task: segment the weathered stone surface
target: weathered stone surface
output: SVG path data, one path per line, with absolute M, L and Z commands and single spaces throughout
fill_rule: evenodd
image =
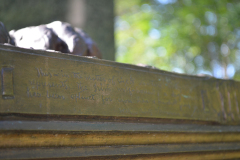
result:
M 91 157 L 107 159 L 117 158 L 128 159 L 160 159 L 164 158 L 183 159 L 239 159 L 240 142 L 239 111 L 239 82 L 215 79 L 210 77 L 200 77 L 183 75 L 166 72 L 152 68 L 140 67 L 101 60 L 50 52 L 25 49 L 9 46 L 0 45 L 0 64 L 1 68 L 0 103 L 0 159 L 16 159 L 87 158 Z
M 238 89 L 240 85 L 239 82 L 228 80 L 222 80 L 206 77 L 199 77 L 176 74 L 158 70 L 111 62 L 48 52 L 44 52 L 21 49 L 7 46 L 2 46 L 0 52 L 0 63 L 3 71 L 5 67 L 13 69 L 13 82 L 14 94 L 12 99 L 0 99 L 0 113 L 16 113 L 39 114 L 64 115 L 113 116 L 118 117 L 136 117 L 191 120 L 210 121 L 234 124 L 239 123 L 239 98 L 240 94 Z M 4 71 L 1 76 L 4 77 Z M 4 89 L 1 86 L 0 90 Z

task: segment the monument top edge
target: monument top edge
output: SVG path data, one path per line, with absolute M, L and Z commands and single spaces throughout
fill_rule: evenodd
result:
M 177 77 L 180 78 L 189 79 L 208 80 L 230 81 L 233 82 L 240 82 L 235 80 L 229 79 L 220 79 L 207 75 L 200 75 L 202 76 L 196 75 L 192 75 L 181 73 L 172 72 L 163 70 L 150 66 L 146 65 L 146 66 L 130 64 L 112 61 L 102 59 L 94 58 L 96 57 L 81 56 L 73 55 L 56 51 L 48 50 L 39 50 L 23 48 L 18 47 L 10 45 L 0 44 L 0 51 L 3 50 L 11 52 L 22 52 L 20 53 L 26 54 L 44 56 L 55 58 L 70 60 L 87 62 L 102 65 L 116 67 L 132 70 L 147 72 L 169 76 Z

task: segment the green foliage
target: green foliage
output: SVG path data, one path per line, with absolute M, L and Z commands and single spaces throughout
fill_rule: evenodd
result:
M 124 0 L 116 0 L 116 11 L 117 15 L 116 22 L 116 41 L 117 51 L 116 60 L 120 62 L 136 64 L 141 63 L 155 66 L 161 69 L 191 74 L 209 74 L 219 78 L 231 78 L 240 79 L 240 21 L 238 20 L 240 16 L 240 4 L 238 0 L 162 0 L 150 0 L 146 1 L 140 0 L 134 0 L 130 1 Z

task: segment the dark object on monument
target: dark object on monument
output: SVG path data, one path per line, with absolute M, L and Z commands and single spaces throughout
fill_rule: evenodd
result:
M 160 69 L 158 68 L 157 68 L 154 66 L 143 64 L 140 63 L 136 65 L 142 67 L 143 67 L 151 69 Z
M 46 25 L 49 28 L 53 29 L 53 30 L 68 46 L 71 53 L 75 55 L 86 56 L 95 56 L 99 58 L 103 57 L 101 55 L 101 54 L 96 45 L 90 37 L 80 29 L 78 28 L 74 28 L 68 23 L 59 21 L 55 21 L 51 23 Z
M 15 31 L 16 30 L 9 31 L 10 35 L 14 41 L 16 46 L 24 48 L 40 49 L 47 50 L 52 50 L 59 51 L 65 53 L 70 53 L 68 47 L 66 43 L 62 40 L 50 29 L 43 25 L 39 25 L 41 26 L 36 26 L 28 27 Z
M 9 34 L 7 30 L 2 22 L 0 22 L 0 43 L 8 43 L 14 45 L 14 43 Z
M 74 29 L 70 24 L 61 22 L 60 21 L 56 21 L 46 25 L 46 27 L 51 28 L 59 37 L 60 38 L 68 45 L 70 53 L 74 54 L 75 55 L 86 56 L 88 51 L 87 46 L 84 40 Z
M 102 57 L 101 53 L 98 48 L 95 42 L 84 32 L 80 29 L 79 28 L 75 28 L 75 31 L 81 36 L 82 36 L 86 44 L 87 44 L 88 50 L 87 56 L 95 56 L 101 59 Z
M 16 46 L 24 48 L 51 50 L 59 51 L 63 53 L 69 53 L 74 55 L 85 56 L 96 56 L 97 58 L 101 58 L 101 54 L 96 45 L 89 36 L 80 29 L 78 28 L 74 28 L 69 24 L 64 22 L 56 21 L 51 23 L 44 25 L 28 27 L 18 30 L 17 31 L 13 30 L 9 32 L 11 37 L 14 41 Z

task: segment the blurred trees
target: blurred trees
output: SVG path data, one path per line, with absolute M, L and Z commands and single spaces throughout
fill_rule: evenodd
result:
M 56 20 L 65 21 L 67 20 L 66 15 L 68 10 L 67 5 L 67 1 L 65 0 L 33 0 L 35 1 L 29 0 L 0 0 L 0 20 L 4 23 L 6 27 L 9 31 L 13 29 L 18 29 L 30 26 L 35 26 L 37 25 L 49 23 Z
M 116 0 L 116 35 L 117 50 L 116 61 L 135 64 L 140 63 L 152 65 L 161 69 L 183 73 L 192 74 L 208 74 L 218 78 L 232 78 L 240 80 L 240 23 L 239 19 L 240 15 L 240 4 L 238 0 L 149 0 L 134 0 L 130 1 L 124 0 Z

